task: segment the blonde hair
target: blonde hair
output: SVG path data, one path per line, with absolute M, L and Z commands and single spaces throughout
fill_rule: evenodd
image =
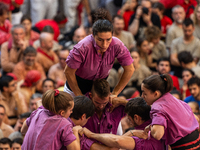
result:
M 200 4 L 199 4 L 195 7 L 194 12 L 194 14 L 193 21 L 195 25 L 198 23 L 197 17 L 197 13 L 198 9 L 200 6 Z
M 58 114 L 60 110 L 64 110 L 64 111 L 71 107 L 72 105 L 73 99 L 70 94 L 67 93 L 62 91 L 59 91 L 59 93 L 56 97 L 55 94 L 56 91 L 54 90 L 47 90 L 49 91 L 45 92 L 42 98 L 42 104 L 44 107 L 45 108 L 52 112 L 56 114 Z

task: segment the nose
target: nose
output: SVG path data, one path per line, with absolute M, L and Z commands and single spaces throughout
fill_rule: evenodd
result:
M 103 48 L 106 48 L 106 41 L 103 41 Z

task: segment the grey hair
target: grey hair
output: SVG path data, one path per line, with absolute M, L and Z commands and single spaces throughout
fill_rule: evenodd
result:
M 13 35 L 14 30 L 18 28 L 20 28 L 24 30 L 24 34 L 25 33 L 25 29 L 23 25 L 19 24 L 15 25 L 11 28 L 11 32 Z
M 172 9 L 172 13 L 176 10 L 174 9 L 181 8 L 184 10 L 184 9 L 181 5 L 177 5 L 173 7 Z

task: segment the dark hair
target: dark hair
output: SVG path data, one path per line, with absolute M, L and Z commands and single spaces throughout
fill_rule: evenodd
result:
M 28 15 L 23 15 L 20 21 L 21 25 L 23 22 L 23 21 L 28 20 L 31 22 L 32 22 L 32 20 L 30 16 Z
M 124 18 L 120 15 L 114 15 L 112 21 L 114 22 L 115 17 L 116 18 L 124 20 Z
M 138 37 L 137 43 L 137 47 L 141 47 L 141 46 L 144 41 L 149 41 L 144 37 L 140 37 L 139 39 Z
M 0 89 L 3 93 L 3 90 L 4 92 L 3 87 L 8 87 L 10 82 L 13 80 L 14 80 L 14 78 L 10 76 L 6 75 L 5 75 L 1 77 L 0 80 Z
M 93 23 L 100 19 L 104 20 L 105 19 L 111 22 L 112 22 L 112 18 L 108 10 L 104 8 L 98 8 L 98 9 L 92 12 L 91 11 L 92 20 L 92 24 L 95 24 Z
M 12 147 L 12 141 L 8 138 L 5 137 L 0 139 L 0 144 L 9 144 L 10 148 Z
M 37 52 L 35 48 L 31 46 L 29 46 L 24 50 L 23 55 L 25 56 L 29 53 L 35 54 L 36 57 Z
M 193 21 L 189 18 L 187 18 L 183 21 L 183 25 L 185 25 L 187 27 L 191 25 L 194 26 L 194 25 Z
M 94 107 L 92 100 L 91 101 L 88 97 L 84 96 L 77 96 L 75 97 L 74 98 L 74 106 L 73 111 L 70 116 L 70 118 L 73 118 L 77 120 L 81 118 L 83 114 L 86 114 L 86 118 L 91 117 L 94 113 L 95 109 L 95 105 Z
M 181 99 L 182 99 L 180 91 L 179 91 L 174 87 L 170 93 L 171 94 L 178 94 L 180 98 Z
M 47 79 L 43 80 L 42 87 L 43 87 L 46 81 L 51 81 L 53 83 L 54 89 L 55 87 L 55 81 L 54 80 L 50 78 L 45 78 Z
M 178 59 L 181 64 L 182 61 L 185 65 L 186 64 L 193 62 L 193 58 L 190 52 L 186 51 L 181 51 L 183 52 L 178 53 Z
M 0 2 L 0 16 L 1 16 L 5 13 L 3 12 L 8 12 L 9 10 L 9 9 L 8 5 L 2 2 Z
M 165 7 L 162 3 L 158 2 L 155 2 L 152 6 L 152 8 L 158 8 L 159 10 L 164 12 L 165 11 Z
M 169 66 L 170 64 L 170 59 L 167 57 L 163 57 L 159 59 L 158 58 L 157 64 L 158 66 L 161 61 L 165 61 L 169 62 Z
M 41 32 L 47 32 L 53 34 L 54 34 L 54 31 L 52 27 L 48 25 L 46 25 L 42 30 Z
M 148 105 L 147 104 L 144 99 L 140 97 L 135 97 L 137 98 L 134 98 L 128 101 L 128 102 L 125 107 L 125 112 L 130 116 L 131 116 L 132 119 L 134 119 L 134 115 L 136 114 L 140 116 L 142 119 L 142 120 L 146 121 L 150 119 L 150 113 L 151 107 Z
M 195 76 L 194 70 L 193 72 L 191 69 L 185 68 L 182 72 L 183 73 L 185 71 L 191 72 L 189 73 L 193 76 Z
M 195 84 L 199 86 L 200 88 L 200 79 L 197 77 L 193 77 L 189 79 L 187 83 L 188 87 Z
M 132 47 L 131 49 L 130 47 L 130 53 L 135 52 L 137 52 L 139 55 L 139 52 L 137 48 L 136 47 Z
M 21 138 L 16 138 L 12 141 L 12 145 L 13 143 L 17 143 L 21 145 L 23 144 L 23 139 Z
M 173 82 L 171 77 L 169 76 L 171 75 L 166 74 L 162 74 L 160 75 L 152 75 L 143 80 L 144 87 L 153 92 L 158 91 L 160 91 L 162 95 L 163 95 L 168 92 L 170 92 L 173 88 Z
M 98 34 L 100 31 L 100 33 L 105 32 L 111 32 L 113 35 L 113 27 L 112 23 L 107 20 L 97 20 L 93 25 L 92 29 L 93 33 L 94 36 Z
M 20 114 L 19 117 L 21 119 L 30 117 L 31 113 L 32 112 L 25 112 L 27 113 Z
M 64 20 L 65 18 L 66 20 L 66 15 L 65 17 L 64 13 L 60 13 L 62 12 L 59 13 L 55 16 L 53 20 L 58 23 Z
M 145 29 L 145 36 L 150 43 L 151 41 L 152 40 L 156 38 L 160 38 L 162 33 L 160 29 L 156 26 L 152 25 L 154 26 L 150 26 Z
M 110 86 L 108 82 L 109 81 L 107 81 L 104 79 L 98 79 L 94 81 L 93 80 L 93 85 L 91 91 L 92 94 L 94 95 L 95 92 L 100 98 L 104 98 L 108 96 L 110 93 Z

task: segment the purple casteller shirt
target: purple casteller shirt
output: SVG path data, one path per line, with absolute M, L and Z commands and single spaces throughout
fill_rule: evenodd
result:
M 85 126 L 87 128 L 91 131 L 95 133 L 109 133 L 116 134 L 119 123 L 123 116 L 124 117 L 126 115 L 124 111 L 125 107 L 123 106 L 119 106 L 116 108 L 110 113 L 110 109 L 111 105 L 112 104 L 108 103 L 105 108 L 102 114 L 101 119 L 99 119 L 98 114 L 97 116 L 96 111 L 92 117 L 90 117 L 90 118 Z
M 29 118 L 27 118 L 26 123 L 29 127 L 24 139 L 22 147 L 22 150 L 55 150 L 59 149 L 63 146 L 66 146 L 72 143 L 76 138 L 72 130 L 72 124 L 65 118 L 59 115 L 56 115 L 52 113 L 48 110 L 42 106 L 33 112 Z
M 160 125 L 164 126 L 165 130 L 164 136 L 161 138 L 166 141 L 165 142 L 166 145 L 170 145 L 174 143 L 183 137 L 184 137 L 199 128 L 199 124 L 195 118 L 193 113 L 191 109 L 188 104 L 182 101 L 177 99 L 170 94 L 171 93 L 167 93 L 153 103 L 151 108 L 150 115 L 151 119 L 152 117 L 152 125 Z
M 77 69 L 76 74 L 80 77 L 84 79 L 91 80 L 106 78 L 109 74 L 109 72 L 113 65 L 116 57 L 122 66 L 126 66 L 130 65 L 134 61 L 133 60 L 130 55 L 129 51 L 119 39 L 115 37 L 112 37 L 112 41 L 103 56 L 97 52 L 100 48 L 96 43 L 94 39 L 93 35 L 89 35 L 82 40 L 77 44 L 74 46 L 73 50 L 71 50 L 69 55 L 67 58 L 66 62 L 69 67 L 73 69 Z
M 147 138 L 146 140 L 138 138 L 139 137 L 132 136 L 132 137 L 135 141 L 135 149 L 133 150 L 165 150 L 166 148 L 166 147 L 163 140 L 158 140 L 154 139 L 151 135 L 151 138 L 148 140 Z M 142 124 L 142 125 L 135 127 L 136 130 L 144 130 L 146 126 L 149 126 L 147 125 L 151 124 L 151 119 L 147 121 Z

